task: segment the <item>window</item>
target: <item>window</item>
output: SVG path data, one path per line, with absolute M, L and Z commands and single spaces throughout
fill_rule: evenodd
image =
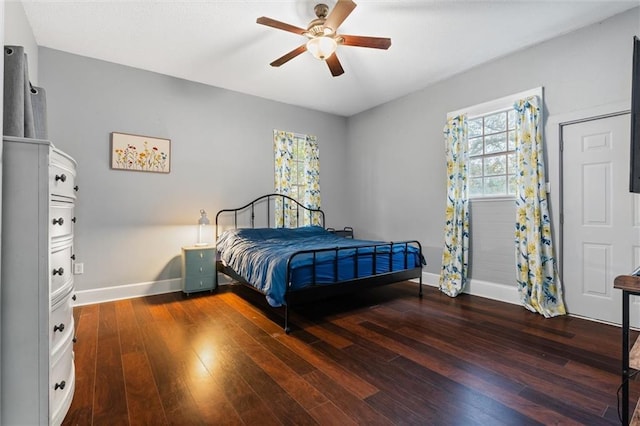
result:
M 515 110 L 512 108 L 508 110 L 468 119 L 468 151 L 469 155 L 468 170 L 468 180 L 469 194 L 470 198 L 505 196 L 515 196 L 515 135 L 516 117 Z
M 320 209 L 319 160 L 319 150 L 317 141 L 315 136 L 274 130 L 275 186 L 275 193 L 283 194 L 295 199 L 304 206 L 311 209 Z M 277 201 L 276 208 L 277 222 L 279 226 L 300 226 L 317 222 L 317 217 L 311 218 L 306 216 L 301 219 L 303 223 L 297 223 L 297 207 L 290 205 L 281 205 L 281 202 Z
M 543 98 L 542 88 L 539 87 L 447 113 L 448 118 L 463 115 L 467 116 L 467 138 L 469 158 L 467 164 L 467 182 L 468 194 L 470 198 L 469 264 L 468 277 L 473 280 L 474 294 L 495 294 L 496 289 L 503 288 L 492 284 L 514 286 L 514 225 L 516 218 L 515 187 L 515 132 L 517 116 L 513 105 L 519 100 L 534 95 Z

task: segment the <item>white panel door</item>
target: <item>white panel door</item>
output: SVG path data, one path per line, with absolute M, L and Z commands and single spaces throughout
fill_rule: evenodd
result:
M 629 115 L 625 114 L 563 126 L 563 237 L 563 276 L 566 306 L 569 313 L 603 321 L 620 324 L 622 319 L 621 310 L 621 291 L 613 288 L 614 278 L 619 275 L 628 274 L 640 265 L 640 195 L 628 193 L 629 181 L 630 129 Z M 632 298 L 631 317 L 632 325 L 640 326 L 640 306 L 637 299 Z

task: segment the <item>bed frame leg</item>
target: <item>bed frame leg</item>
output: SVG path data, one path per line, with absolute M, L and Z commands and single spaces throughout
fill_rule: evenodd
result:
M 287 303 L 285 306 L 285 311 L 284 330 L 287 335 L 288 334 L 290 333 L 290 328 L 288 325 L 288 319 L 289 307 Z
M 423 287 L 422 278 L 422 274 L 420 274 L 419 281 L 419 298 L 422 298 L 423 296 Z

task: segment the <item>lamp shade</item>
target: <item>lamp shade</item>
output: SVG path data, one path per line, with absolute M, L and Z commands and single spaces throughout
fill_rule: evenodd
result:
M 320 60 L 325 60 L 333 54 L 336 50 L 337 46 L 337 42 L 332 37 L 326 36 L 319 36 L 311 39 L 307 42 L 306 46 L 308 51 L 316 58 Z

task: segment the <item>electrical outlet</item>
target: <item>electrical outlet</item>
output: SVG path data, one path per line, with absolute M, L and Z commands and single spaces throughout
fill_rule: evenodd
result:
M 84 273 L 84 264 L 82 263 L 74 263 L 74 274 L 78 275 Z

